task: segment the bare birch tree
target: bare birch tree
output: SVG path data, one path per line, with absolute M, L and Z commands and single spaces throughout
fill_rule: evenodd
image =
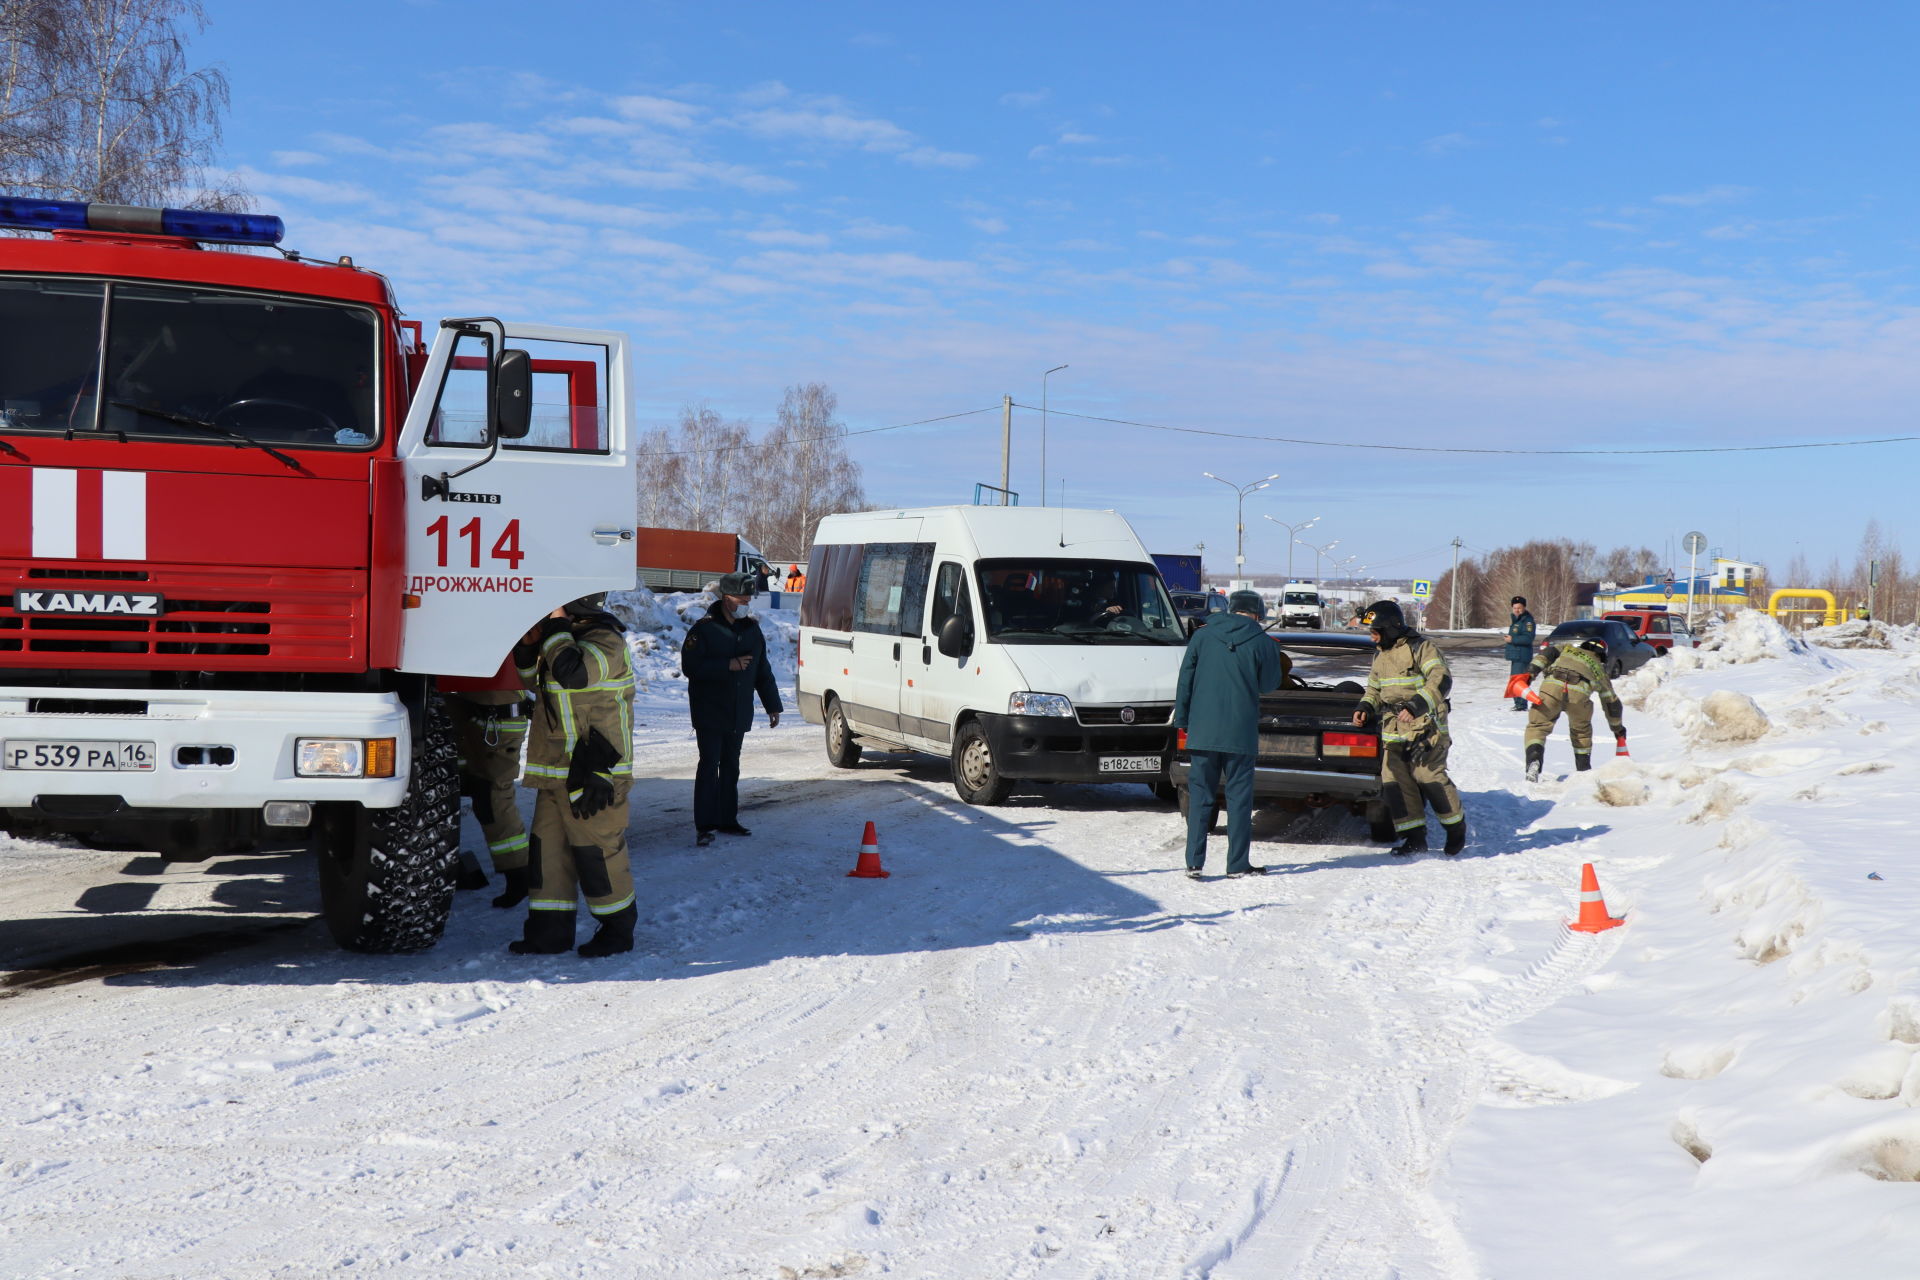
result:
M 217 208 L 243 208 L 244 195 L 226 184 L 209 190 L 204 175 L 218 145 L 230 90 L 219 68 L 190 66 L 186 42 L 207 23 L 201 0 L 0 0 L 0 95 L 0 187 L 22 194 L 79 201 L 147 205 L 174 203 Z
M 684 528 L 706 531 L 739 531 L 744 523 L 747 495 L 756 482 L 750 425 L 739 421 L 728 422 L 705 404 L 683 407 L 677 433 L 679 454 L 677 505 Z
M 750 524 L 750 538 L 775 558 L 804 557 L 819 519 L 828 513 L 863 510 L 865 501 L 860 469 L 846 453 L 845 426 L 836 418 L 837 396 L 823 383 L 789 386 L 763 445 L 758 483 L 768 500 Z

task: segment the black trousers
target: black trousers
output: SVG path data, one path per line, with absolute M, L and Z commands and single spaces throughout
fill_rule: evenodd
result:
M 696 729 L 698 753 L 694 792 L 694 817 L 697 830 L 708 830 L 737 825 L 737 789 L 744 732 Z

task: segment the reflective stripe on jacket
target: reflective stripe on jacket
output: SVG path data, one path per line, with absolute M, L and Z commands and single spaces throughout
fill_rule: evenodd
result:
M 1543 673 L 1545 678 L 1559 680 L 1562 684 L 1589 692 L 1599 699 L 1610 722 L 1617 725 L 1620 721 L 1621 703 L 1611 684 L 1603 661 L 1591 653 L 1574 645 L 1551 645 L 1532 660 L 1531 668 L 1536 674 Z
M 1446 695 L 1451 683 L 1450 671 L 1438 647 L 1430 640 L 1411 631 L 1374 656 L 1361 704 L 1378 710 L 1381 740 L 1385 744 L 1410 742 L 1422 736 L 1430 728 L 1446 731 Z M 1401 724 L 1397 714 L 1403 707 L 1415 713 L 1411 724 Z
M 617 780 L 632 776 L 632 737 L 634 678 L 624 634 L 612 618 L 547 619 L 538 646 L 516 645 L 515 660 L 523 680 L 535 691 L 537 701 L 529 729 L 523 785 L 534 787 L 564 785 L 576 746 L 594 729 L 619 753 L 619 762 L 606 772 Z

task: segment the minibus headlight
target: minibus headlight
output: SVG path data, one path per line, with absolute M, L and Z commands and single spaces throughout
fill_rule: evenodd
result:
M 1071 701 L 1063 695 L 1022 691 L 1013 693 L 1010 698 L 1009 715 L 1017 715 L 1072 718 L 1074 711 Z

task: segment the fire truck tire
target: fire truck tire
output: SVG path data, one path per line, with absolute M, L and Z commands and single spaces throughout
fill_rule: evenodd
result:
M 441 935 L 450 912 L 458 862 L 458 780 L 452 723 L 438 692 L 430 692 L 423 719 L 425 728 L 416 746 L 408 790 L 401 806 L 384 810 L 363 809 L 339 825 L 323 845 L 320 874 L 323 915 L 336 942 L 347 950 L 380 954 L 415 952 L 432 947 Z

